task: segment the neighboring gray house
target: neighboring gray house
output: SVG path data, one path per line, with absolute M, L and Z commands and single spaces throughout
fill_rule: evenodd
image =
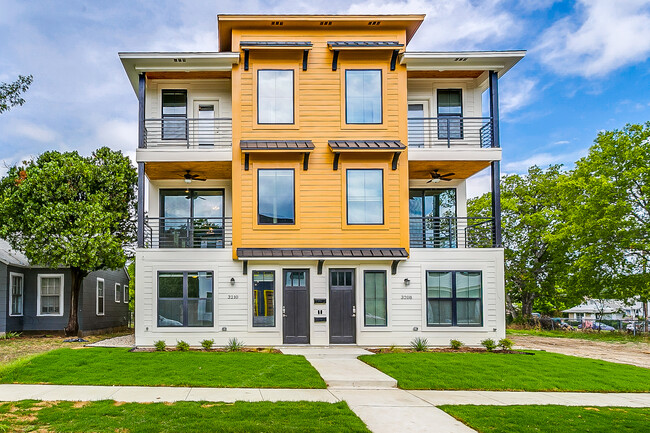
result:
M 588 299 L 583 303 L 561 312 L 568 313 L 569 319 L 574 320 L 596 320 L 598 315 L 602 313 L 602 320 L 635 320 L 638 318 L 642 318 L 644 314 L 643 303 L 635 299 L 629 299 L 627 302 L 619 300 L 612 300 L 608 299 L 604 300 Z
M 71 274 L 68 268 L 45 268 L 31 265 L 24 255 L 12 249 L 6 241 L 0 239 L 0 335 L 6 332 L 61 331 L 67 325 L 70 309 Z M 84 279 L 79 302 L 79 329 L 81 333 L 92 333 L 92 331 L 113 329 L 127 326 L 129 314 L 128 303 L 128 292 L 129 278 L 125 269 L 92 272 Z

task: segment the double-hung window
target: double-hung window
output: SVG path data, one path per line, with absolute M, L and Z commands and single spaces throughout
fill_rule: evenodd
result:
M 44 316 L 50 315 L 55 316 L 59 316 L 63 315 L 63 275 L 58 274 L 56 275 L 38 275 L 38 316 Z
M 161 98 L 162 100 L 162 140 L 187 140 L 187 90 L 162 90 Z
M 124 303 L 128 303 L 129 301 L 129 285 L 125 284 L 123 286 L 123 301 Z
M 121 291 L 121 287 L 119 283 L 116 283 L 114 287 L 114 300 L 116 303 L 120 303 L 121 301 L 121 295 L 122 295 Z
M 105 284 L 103 279 L 98 278 L 96 288 L 96 315 L 101 316 L 105 315 Z
M 294 124 L 294 70 L 258 70 L 257 75 L 257 124 Z
M 158 272 L 158 327 L 212 327 L 214 322 L 213 273 L 208 271 L 194 271 L 190 272 Z
M 258 224 L 295 224 L 295 204 L 294 181 L 294 169 L 258 169 L 257 197 L 258 207 Z
M 383 122 L 382 103 L 382 70 L 345 70 L 345 92 L 346 124 L 380 124 Z
M 253 283 L 253 327 L 275 327 L 275 271 L 254 271 L 252 275 Z
M 387 300 L 386 275 L 386 271 L 364 271 L 364 326 L 387 326 Z
M 438 140 L 455 139 L 463 139 L 462 106 L 462 89 L 439 89 L 437 92 L 438 116 Z
M 383 206 L 383 169 L 349 169 L 346 171 L 347 193 L 347 224 L 351 225 L 356 224 L 361 224 L 380 225 L 384 223 Z
M 427 271 L 426 279 L 427 315 L 427 326 L 482 326 L 482 273 L 478 271 Z
M 10 273 L 10 283 L 9 294 L 10 298 L 9 302 L 10 312 L 9 310 L 10 316 L 22 316 L 23 314 L 24 278 L 23 274 L 15 273 Z

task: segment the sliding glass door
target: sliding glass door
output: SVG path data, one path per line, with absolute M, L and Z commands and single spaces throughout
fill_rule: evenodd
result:
M 456 189 L 411 189 L 409 204 L 410 228 L 410 241 L 412 247 L 419 248 L 453 248 L 457 246 L 456 195 Z
M 225 223 L 224 216 L 224 191 L 217 189 L 167 189 L 160 192 L 161 215 L 159 232 L 160 248 L 224 248 Z

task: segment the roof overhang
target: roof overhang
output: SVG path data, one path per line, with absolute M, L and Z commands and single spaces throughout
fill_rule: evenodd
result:
M 526 56 L 526 50 L 518 50 L 516 51 L 471 51 L 449 52 L 404 52 L 400 57 L 400 64 L 405 65 L 408 71 L 497 71 L 500 78 L 516 64 Z
M 240 56 L 239 53 L 225 52 L 120 52 L 119 56 L 128 77 L 137 95 L 138 87 L 138 76 L 141 73 L 152 72 L 213 72 L 226 71 L 231 72 L 233 64 L 238 64 Z

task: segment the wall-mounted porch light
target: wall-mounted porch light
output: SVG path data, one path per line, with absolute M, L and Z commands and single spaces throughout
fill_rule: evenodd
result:
M 235 285 L 235 281 L 234 277 L 231 277 L 230 281 L 230 285 L 233 286 Z
M 410 280 L 409 278 L 405 278 L 404 280 L 404 284 L 405 286 L 409 286 L 410 284 Z

